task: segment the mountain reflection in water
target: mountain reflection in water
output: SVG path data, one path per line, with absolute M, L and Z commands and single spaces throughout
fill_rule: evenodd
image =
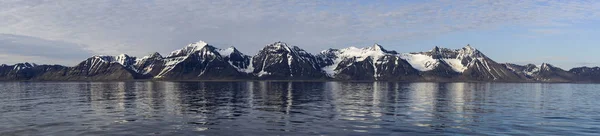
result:
M 489 83 L 404 83 L 382 82 L 277 82 L 257 81 L 255 82 L 8 82 L 0 83 L 0 112 L 3 116 L 0 120 L 0 135 L 195 135 L 199 134 L 216 135 L 295 135 L 426 135 L 454 134 L 487 135 L 513 135 L 524 134 L 547 135 L 594 135 L 600 132 L 600 110 L 595 101 L 600 98 L 598 91 L 600 85 L 587 84 Z

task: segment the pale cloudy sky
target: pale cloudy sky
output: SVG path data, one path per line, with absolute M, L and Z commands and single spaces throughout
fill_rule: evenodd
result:
M 592 66 L 600 65 L 600 45 L 600 38 L 600 1 L 556 0 L 476 0 L 470 1 L 450 0 L 255 0 L 0 0 L 0 63 L 34 62 L 36 63 L 73 65 L 95 54 L 114 55 L 124 53 L 136 56 L 143 56 L 155 51 L 165 54 L 193 42 L 202 40 L 221 48 L 235 46 L 247 54 L 252 55 L 265 45 L 278 41 L 283 41 L 303 48 L 313 53 L 330 48 L 341 48 L 351 46 L 369 46 L 377 42 L 388 49 L 404 52 L 427 51 L 435 46 L 458 48 L 471 44 L 498 62 L 537 63 L 547 62 L 566 68 L 583 65 Z

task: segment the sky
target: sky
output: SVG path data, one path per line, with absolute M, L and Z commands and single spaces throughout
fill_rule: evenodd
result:
M 364 47 L 377 43 L 389 50 L 395 50 L 399 52 L 412 52 L 427 51 L 436 46 L 457 49 L 469 44 L 496 61 L 523 64 L 531 63 L 535 64 L 548 63 L 567 69 L 580 66 L 600 66 L 600 37 L 600 1 L 559 0 L 372 0 L 0 0 L 0 64 L 12 64 L 22 62 L 32 62 L 40 64 L 53 64 L 74 65 L 93 55 L 118 55 L 123 53 L 141 57 L 156 51 L 164 55 L 190 43 L 202 40 L 221 49 L 234 46 L 246 54 L 253 55 L 265 45 L 279 41 L 300 47 L 314 54 L 329 48 Z

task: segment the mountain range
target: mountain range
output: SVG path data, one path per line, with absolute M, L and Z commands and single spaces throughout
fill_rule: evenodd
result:
M 158 53 L 153 53 L 143 57 L 136 57 L 123 54 L 116 56 L 97 55 L 89 58 L 72 67 L 57 65 L 40 65 L 29 63 L 20 63 L 12 65 L 0 64 L 0 81 L 20 81 L 24 80 L 41 81 L 97 81 L 150 80 L 331 80 L 374 81 L 419 81 L 442 82 L 467 81 L 502 82 L 600 82 L 600 67 L 578 67 L 567 71 L 546 63 L 539 65 L 530 64 L 526 65 L 520 65 L 508 63 L 499 63 L 488 57 L 480 51 L 468 45 L 459 49 L 452 49 L 436 47 L 426 52 L 401 53 L 384 49 L 381 45 L 375 44 L 370 47 L 362 48 L 352 47 L 341 49 L 329 49 L 316 54 L 312 54 L 296 46 L 292 46 L 282 42 L 277 42 L 267 45 L 254 56 L 246 55 L 234 47 L 221 49 L 202 41 L 188 45 L 165 56 Z

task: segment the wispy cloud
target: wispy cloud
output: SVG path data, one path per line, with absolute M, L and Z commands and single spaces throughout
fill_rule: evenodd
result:
M 216 45 L 235 46 L 245 51 L 252 51 L 274 41 L 285 41 L 305 48 L 313 52 L 327 48 L 361 44 L 370 44 L 385 41 L 392 42 L 415 38 L 427 39 L 442 34 L 471 30 L 492 29 L 504 26 L 555 27 L 568 26 L 575 23 L 598 18 L 600 11 L 600 1 L 569 1 L 549 0 L 545 1 L 497 0 L 451 1 L 446 0 L 420 1 L 329 1 L 307 0 L 131 0 L 102 0 L 84 1 L 62 0 L 45 1 L 31 0 L 0 1 L 0 33 L 30 36 L 85 45 L 81 50 L 90 50 L 94 53 L 108 54 L 113 55 L 123 53 L 142 55 L 155 51 L 166 52 L 198 40 L 203 40 Z M 560 30 L 531 30 L 540 33 L 556 33 Z

